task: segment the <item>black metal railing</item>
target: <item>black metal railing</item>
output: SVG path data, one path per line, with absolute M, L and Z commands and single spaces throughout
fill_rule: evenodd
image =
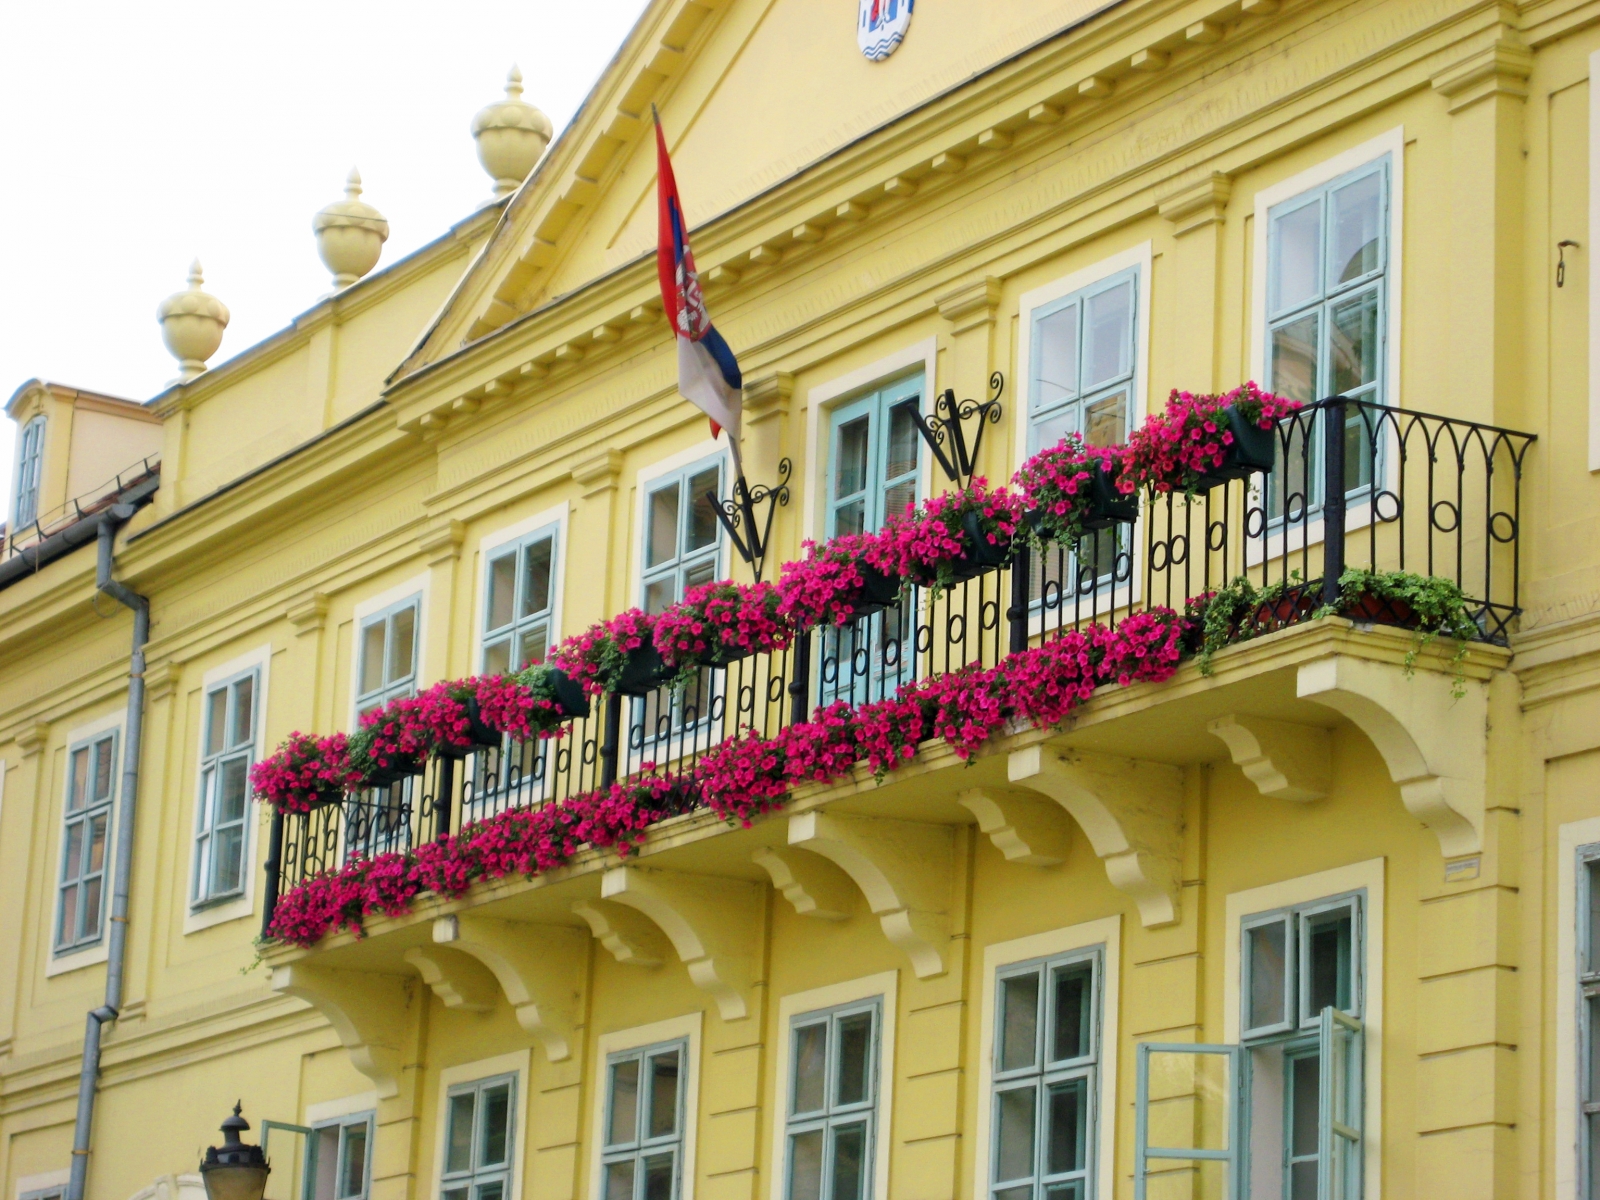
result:
M 1278 422 L 1275 468 L 1196 491 L 1145 496 L 1138 521 L 1089 533 L 1077 547 L 1051 546 L 980 571 L 938 594 L 916 586 L 899 604 L 844 626 L 807 630 L 787 649 L 701 670 L 688 687 L 640 697 L 608 696 L 552 740 L 483 749 L 461 760 L 435 759 L 423 775 L 301 815 L 275 815 L 269 844 L 267 919 L 281 890 L 339 866 L 353 855 L 409 850 L 504 811 L 558 801 L 635 775 L 688 768 L 705 751 L 749 728 L 768 736 L 836 699 L 859 703 L 887 696 L 914 679 L 998 661 L 1001 656 L 1092 622 L 1109 624 L 1154 606 L 1177 608 L 1242 576 L 1281 595 L 1269 625 L 1292 625 L 1335 596 L 1347 566 L 1443 576 L 1462 588 L 1483 639 L 1504 644 L 1519 610 L 1521 481 L 1531 435 L 1471 422 L 1334 397 Z

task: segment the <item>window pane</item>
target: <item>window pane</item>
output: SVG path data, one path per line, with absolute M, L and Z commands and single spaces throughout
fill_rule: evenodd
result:
M 1006 978 L 1001 984 L 1001 1037 L 1000 1070 L 1010 1070 L 1031 1065 L 1037 1060 L 1039 980 L 1037 973 Z
M 63 853 L 63 881 L 71 881 L 79 878 L 83 864 L 83 836 L 86 824 L 81 820 L 68 825 L 65 831 Z
M 1087 1094 L 1086 1080 L 1078 1079 L 1051 1088 L 1048 1099 L 1047 1172 L 1053 1174 L 1082 1170 L 1086 1164 L 1087 1124 Z
M 1586 1005 L 1588 1021 L 1589 1047 L 1588 1081 L 1585 1099 L 1590 1102 L 1600 1101 L 1600 996 L 1589 998 Z M 1595 1146 L 1596 1158 L 1600 1158 L 1600 1143 Z
M 1319 1072 L 1319 1060 L 1315 1055 L 1289 1059 L 1291 1124 L 1290 1154 L 1294 1157 L 1316 1154 L 1318 1149 Z
M 1253 1029 L 1282 1024 L 1289 1015 L 1284 1011 L 1287 977 L 1287 921 L 1275 921 L 1249 928 L 1246 932 L 1246 952 L 1248 956 L 1248 976 L 1250 987 L 1248 1028 Z
M 480 1184 L 476 1189 L 475 1200 L 503 1200 L 505 1183 L 503 1179 Z
M 717 574 L 717 562 L 715 557 L 708 557 L 686 569 L 683 575 L 683 584 L 685 591 L 689 589 L 714 580 Z
M 445 1189 L 442 1193 L 442 1200 L 468 1200 L 469 1194 L 468 1188 L 464 1187 Z
M 511 655 L 511 640 L 503 640 L 493 645 L 486 647 L 484 653 L 484 673 L 490 675 L 507 674 L 511 669 L 510 661 Z
M 834 498 L 840 499 L 857 494 L 865 489 L 869 470 L 870 418 L 864 414 L 840 425 L 838 432 L 837 461 L 835 465 Z
M 113 757 L 112 751 L 114 743 L 112 738 L 106 738 L 97 743 L 94 748 L 95 754 L 95 773 L 92 797 L 95 802 L 102 802 L 110 798 L 112 787 Z
M 1035 451 L 1050 448 L 1056 445 L 1069 433 L 1076 431 L 1078 426 L 1078 410 L 1076 406 L 1069 406 L 1055 411 L 1038 419 L 1033 426 L 1031 448 Z
M 834 535 L 839 536 L 858 534 L 866 532 L 865 499 L 857 499 L 835 510 L 834 519 Z
M 204 753 L 208 756 L 220 753 L 226 746 L 227 725 L 226 720 L 227 698 L 227 688 L 222 688 L 210 693 L 207 698 L 206 713 L 206 728 Z
M 314 1170 L 310 1183 L 312 1200 L 332 1200 L 336 1197 L 341 1169 L 340 1152 L 340 1131 L 338 1125 L 317 1129 L 310 1151 L 314 1158 Z
M 212 894 L 222 894 L 238 890 L 242 883 L 243 826 L 236 825 L 218 831 L 213 835 L 212 856 Z
M 1032 1200 L 1033 1192 L 1031 1185 L 997 1190 L 993 1193 L 996 1200 Z
M 98 937 L 100 926 L 99 916 L 102 892 L 102 877 L 96 876 L 81 886 L 83 898 L 79 930 L 81 937 Z
M 630 1160 L 607 1164 L 605 1169 L 604 1200 L 633 1200 L 634 1168 L 634 1161 Z
M 838 1023 L 839 1048 L 838 1053 L 839 1064 L 836 1103 L 843 1105 L 865 1102 L 869 1097 L 873 1016 L 869 1011 L 845 1016 Z
M 1364 276 L 1380 267 L 1382 174 L 1374 172 L 1343 187 L 1332 194 L 1332 269 L 1337 282 L 1347 282 Z
M 367 625 L 362 632 L 361 666 L 359 687 L 362 695 L 381 689 L 383 684 L 385 659 L 384 649 L 385 645 L 386 623 L 380 620 Z
M 1043 407 L 1076 395 L 1078 390 L 1078 306 L 1075 302 L 1042 319 L 1037 324 L 1037 369 L 1038 390 L 1036 406 Z
M 89 749 L 85 747 L 74 751 L 72 757 L 68 802 L 67 807 L 70 812 L 84 807 L 88 792 Z
M 1080 1180 L 1049 1186 L 1044 1192 L 1046 1200 L 1083 1200 L 1085 1183 Z
M 1328 913 L 1316 914 L 1306 919 L 1302 936 L 1306 938 L 1307 1008 L 1302 1017 L 1315 1018 L 1325 1008 L 1331 1006 L 1342 1011 L 1353 1010 L 1352 964 L 1353 914 L 1349 909 Z
M 644 1200 L 670 1200 L 673 1193 L 673 1154 L 667 1153 L 644 1158 Z
M 234 686 L 234 709 L 232 727 L 230 737 L 230 748 L 252 743 L 254 734 L 253 719 L 254 685 L 255 679 L 251 676 L 237 682 Z
M 640 1060 L 630 1059 L 613 1064 L 611 1074 L 611 1099 L 607 1138 L 608 1144 L 621 1144 L 633 1142 L 637 1137 Z
M 90 819 L 88 823 L 89 829 L 86 874 L 99 873 L 104 867 L 105 845 L 108 817 L 103 813 Z
M 646 566 L 652 566 L 673 560 L 677 555 L 679 516 L 679 488 L 675 483 L 650 494 L 647 502 L 646 533 Z
M 1084 440 L 1087 445 L 1096 447 L 1117 445 L 1126 441 L 1128 401 L 1127 392 L 1120 392 L 1091 402 L 1085 407 L 1084 424 Z
M 65 945 L 75 942 L 79 936 L 78 913 L 78 897 L 79 889 L 77 885 L 70 885 L 63 891 L 61 924 L 58 942 Z
M 719 526 L 715 514 L 716 508 L 708 493 L 720 496 L 720 469 L 714 466 L 698 473 L 689 480 L 690 518 L 686 550 L 691 551 L 716 544 Z
M 450 1096 L 449 1103 L 445 1173 L 453 1173 L 472 1169 L 471 1154 L 476 1095 L 470 1092 Z
M 248 794 L 248 758 L 243 755 L 237 755 L 223 763 L 221 770 L 221 784 L 216 813 L 216 822 L 223 823 L 241 820 L 244 816 Z
M 856 1124 L 837 1128 L 833 1132 L 832 1188 L 830 1200 L 862 1200 L 863 1194 L 866 1129 L 864 1124 Z
M 795 1075 L 792 1101 L 794 1114 L 819 1111 L 824 1107 L 827 1024 L 823 1022 L 796 1028 L 794 1038 Z
M 1054 973 L 1054 1032 L 1051 1059 L 1057 1061 L 1080 1058 L 1092 1052 L 1090 1017 L 1093 972 L 1092 965 L 1086 962 L 1056 969 Z
M 1272 220 L 1276 242 L 1271 271 L 1272 305 L 1276 312 L 1315 299 L 1321 290 L 1320 267 L 1320 231 L 1322 203 L 1319 199 Z
M 677 600 L 676 575 L 670 573 L 646 583 L 644 606 L 645 611 L 652 614 L 661 612 Z
M 1294 1163 L 1291 1167 L 1289 1184 L 1288 1200 L 1317 1200 L 1317 1163 L 1313 1160 Z
M 546 626 L 540 625 L 521 633 L 518 637 L 517 663 L 519 668 L 544 662 L 548 649 L 548 630 Z
M 884 519 L 903 513 L 916 503 L 916 487 L 914 479 L 904 481 L 884 491 L 883 513 Z
M 1583 968 L 1587 973 L 1600 973 L 1600 859 L 1586 864 L 1589 906 L 1587 958 Z
M 1084 332 L 1085 347 L 1084 388 L 1090 389 L 1127 373 L 1131 368 L 1131 315 L 1133 296 L 1133 283 L 1129 280 L 1089 298 L 1087 302 Z
M 918 401 L 913 399 L 897 403 L 889 412 L 889 431 L 884 476 L 885 482 L 916 471 L 918 463 L 920 435 L 913 418 Z
M 510 1137 L 511 1107 L 510 1085 L 503 1084 L 485 1090 L 483 1094 L 483 1113 L 484 1125 L 479 1166 L 502 1164 L 507 1160 Z
M 1035 1089 L 1033 1085 L 997 1093 L 997 1125 L 995 1180 L 999 1181 L 1032 1177 L 1034 1154 Z
M 502 555 L 492 561 L 489 568 L 487 629 L 494 630 L 509 624 L 513 618 L 515 585 L 516 557 L 515 552 Z
M 1314 313 L 1273 329 L 1271 335 L 1271 388 L 1276 393 L 1308 403 L 1315 400 L 1318 387 L 1317 364 L 1318 342 L 1318 316 Z
M 339 1197 L 344 1198 L 360 1196 L 364 1190 L 364 1181 L 366 1157 L 367 1127 L 362 1123 L 347 1127 L 345 1133 L 344 1160 L 340 1178 Z
M 520 615 L 526 616 L 541 612 L 549 607 L 554 544 L 553 539 L 547 538 L 531 544 L 524 551 L 523 599 Z
M 790 1140 L 789 1200 L 821 1200 L 821 1186 L 824 1130 L 819 1129 L 796 1134 Z
M 415 639 L 417 610 L 415 606 L 407 606 L 394 614 L 392 619 L 390 654 L 391 663 L 386 682 L 392 684 L 411 676 L 414 672 Z
M 1377 378 L 1380 344 L 1377 292 L 1371 291 L 1333 308 L 1330 331 L 1332 358 L 1332 390 L 1340 395 L 1357 391 Z
M 654 1056 L 650 1061 L 651 1069 L 650 1107 L 647 1136 L 653 1138 L 671 1135 L 676 1132 L 678 1117 L 678 1102 L 680 1071 L 679 1052 L 674 1051 Z

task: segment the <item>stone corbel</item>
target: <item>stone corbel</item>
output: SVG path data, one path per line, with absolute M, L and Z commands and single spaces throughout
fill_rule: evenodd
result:
M 1399 666 L 1336 655 L 1299 666 L 1296 689 L 1300 698 L 1323 704 L 1344 715 L 1367 735 L 1382 756 L 1408 810 L 1437 835 L 1445 858 L 1481 852 L 1487 772 L 1487 687 L 1468 679 L 1464 698 L 1452 697 L 1453 682 L 1448 674 L 1420 669 L 1407 676 Z
M 752 854 L 753 861 L 767 872 L 773 884 L 799 915 L 830 921 L 842 921 L 847 919 L 853 906 L 853 890 L 850 880 L 829 863 L 816 855 L 782 848 L 762 848 Z
M 496 979 L 472 957 L 444 946 L 437 945 L 410 949 L 404 955 L 405 960 L 417 969 L 423 980 L 448 1009 L 479 1013 L 492 1011 L 498 999 L 499 989 Z
M 1529 93 L 1529 81 L 1534 63 L 1534 55 L 1525 45 L 1511 37 L 1501 37 L 1432 77 L 1431 83 L 1434 90 L 1446 98 L 1449 112 L 1453 114 L 1495 95 L 1504 95 L 1523 100 Z
M 429 529 L 418 538 L 418 548 L 428 559 L 430 566 L 436 566 L 454 561 L 459 558 L 466 531 L 465 525 L 460 520 L 451 519 Z
M 927 823 L 859 817 L 813 811 L 790 816 L 788 844 L 809 850 L 833 862 L 858 886 L 889 941 L 907 955 L 918 978 L 929 978 L 944 974 L 950 930 L 949 907 L 954 865 L 954 827 Z
M 1033 789 L 1057 802 L 1071 814 L 1102 861 L 1112 884 L 1133 898 L 1146 928 L 1179 920 L 1178 898 L 1181 879 L 1182 772 L 1175 766 L 1100 754 L 1036 746 L 1012 752 L 1007 763 L 1010 782 Z
M 286 616 L 293 627 L 297 636 L 304 636 L 320 632 L 324 627 L 331 600 L 326 593 L 314 591 L 302 595 L 291 602 L 286 609 Z
M 1008 862 L 1043 867 L 1057 866 L 1064 861 L 1070 845 L 1070 823 L 1065 820 L 1058 804 L 1016 791 L 987 788 L 973 788 L 957 793 L 957 802 L 976 816 L 980 831 L 987 836 Z
M 751 985 L 756 933 L 760 919 L 760 889 L 754 884 L 732 879 L 644 870 L 629 865 L 609 869 L 602 878 L 602 898 L 625 905 L 645 915 L 661 929 L 688 970 L 692 982 L 713 997 L 724 1021 L 741 1020 L 750 1014 L 747 994 Z
M 603 900 L 585 900 L 572 903 L 572 911 L 585 921 L 594 937 L 620 964 L 649 968 L 661 966 L 670 950 L 658 928 L 640 913 L 623 905 Z
M 169 698 L 176 692 L 181 680 L 183 664 L 171 659 L 164 659 L 147 665 L 144 674 L 147 700 L 153 703 Z
M 1173 224 L 1175 237 L 1223 221 L 1233 186 L 1230 177 L 1219 172 L 1213 172 L 1204 179 L 1181 188 L 1158 200 L 1158 213 Z
M 1209 722 L 1207 729 L 1227 745 L 1233 761 L 1265 797 L 1309 803 L 1327 797 L 1331 775 L 1330 737 L 1326 729 L 1234 713 Z
M 623 461 L 623 453 L 614 449 L 607 449 L 574 464 L 570 469 L 571 478 L 583 489 L 584 499 L 590 499 L 608 493 L 617 487 Z
M 795 377 L 791 372 L 775 371 L 745 381 L 743 389 L 744 406 L 743 411 L 745 424 L 750 427 L 758 426 L 772 419 L 786 415 L 795 385 Z
M 34 757 L 48 742 L 50 727 L 49 722 L 37 719 L 25 722 L 16 729 L 13 739 L 24 758 Z
M 471 915 L 438 917 L 433 926 L 433 941 L 469 954 L 495 975 L 522 1028 L 540 1040 L 551 1063 L 570 1057 L 576 1003 L 587 963 L 581 931 L 569 927 L 530 924 Z
M 276 991 L 308 1002 L 330 1022 L 356 1069 L 373 1081 L 380 1099 L 398 1097 L 406 1041 L 412 981 L 402 976 L 326 968 L 296 963 L 274 968 L 271 987 Z
M 980 325 L 993 322 L 1002 296 L 1001 282 L 991 275 L 963 284 L 937 297 L 936 302 L 940 315 L 952 323 L 954 333 L 960 333 Z

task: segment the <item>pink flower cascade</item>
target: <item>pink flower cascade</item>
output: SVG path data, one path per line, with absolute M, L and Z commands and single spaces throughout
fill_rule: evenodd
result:
M 725 580 L 689 588 L 680 604 L 674 604 L 655 618 L 653 632 L 655 645 L 667 665 L 676 667 L 700 663 L 715 657 L 727 661 L 757 653 L 785 649 L 793 640 L 796 626 L 781 613 L 781 598 L 776 587 L 768 583 L 742 585 Z
M 484 724 L 519 741 L 561 738 L 567 731 L 564 712 L 548 691 L 530 678 L 539 668 L 534 668 L 515 676 L 488 676 L 476 680 L 476 696 L 480 717 Z
M 702 804 L 730 823 L 747 826 L 760 816 L 780 808 L 791 789 L 805 783 L 830 783 L 849 776 L 863 759 L 878 778 L 914 757 L 925 732 L 941 738 L 962 758 L 969 758 L 993 735 L 1011 724 L 1060 725 L 1100 685 L 1163 681 L 1176 669 L 1189 620 L 1165 608 L 1130 616 L 1113 628 L 1091 626 L 1002 659 L 995 668 L 973 667 L 906 685 L 897 696 L 853 709 L 843 700 L 817 709 L 810 720 L 765 739 L 752 731 L 724 742 L 701 758 L 690 775 L 649 775 L 541 808 L 512 810 L 410 853 L 355 859 L 336 872 L 313 878 L 284 894 L 275 912 L 270 936 L 308 947 L 330 931 L 346 928 L 361 932 L 363 919 L 376 914 L 399 915 L 424 893 L 457 896 L 478 880 L 534 876 L 569 863 L 585 844 L 627 856 L 635 853 L 651 825 Z
M 340 732 L 320 739 L 295 730 L 291 733 L 276 753 L 253 766 L 250 772 L 251 785 L 256 795 L 280 811 L 292 813 L 308 813 L 331 796 L 340 795 L 359 784 L 361 777 L 350 765 L 347 737 Z
M 1252 381 L 1221 395 L 1202 394 L 1173 390 L 1164 413 L 1151 415 L 1130 437 L 1127 447 L 1128 468 L 1123 475 L 1131 484 L 1148 486 L 1159 492 L 1191 491 L 1204 476 L 1222 466 L 1234 437 L 1227 427 L 1225 409 L 1235 407 L 1246 422 L 1270 430 L 1276 421 L 1301 409 L 1300 402 L 1263 391 Z
M 613 689 L 629 653 L 653 642 L 655 618 L 636 608 L 623 612 L 557 644 L 550 652 L 549 661 L 563 670 L 590 696 L 598 696 Z
M 976 518 L 979 536 L 1002 551 L 1010 546 L 1020 524 L 1022 508 L 1020 497 L 1005 487 L 991 488 L 984 477 L 974 477 L 966 488 L 944 492 L 925 501 L 920 510 L 908 505 L 904 512 L 890 517 L 880 532 L 871 536 L 866 552 L 867 562 L 887 573 L 911 579 L 937 589 L 949 588 L 955 580 L 955 567 L 967 559 L 965 535 L 969 515 Z
M 1136 488 L 1131 471 L 1125 469 L 1125 447 L 1087 447 L 1078 433 L 1070 433 L 1054 446 L 1040 451 L 1024 463 L 1014 478 L 1023 508 L 1034 525 L 1033 536 L 1043 541 L 1072 546 L 1083 536 L 1092 494 L 1092 482 L 1096 466 L 1104 469 L 1114 480 L 1119 491 L 1131 495 Z
M 872 540 L 868 535 L 853 534 L 836 537 L 823 545 L 809 540 L 803 544 L 804 556 L 800 561 L 783 563 L 777 586 L 780 616 L 800 630 L 827 625 L 842 626 L 854 616 L 856 600 L 865 583 L 861 568 Z

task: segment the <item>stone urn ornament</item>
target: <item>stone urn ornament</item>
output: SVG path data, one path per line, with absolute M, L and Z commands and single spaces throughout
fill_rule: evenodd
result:
M 157 314 L 166 348 L 179 361 L 180 373 L 168 386 L 186 383 L 207 370 L 206 361 L 218 350 L 230 318 L 229 310 L 222 302 L 201 290 L 204 279 L 200 261 L 196 259 L 191 265 L 187 290 L 171 294 L 159 305 Z
M 513 193 L 537 165 L 553 135 L 552 122 L 542 111 L 521 99 L 523 90 L 521 71 L 514 65 L 508 74 L 505 90 L 505 99 L 486 106 L 474 116 L 471 127 L 480 163 L 494 181 L 494 197 L 487 204 Z
M 313 225 L 319 256 L 332 274 L 335 292 L 350 286 L 372 270 L 380 258 L 383 244 L 389 236 L 389 223 L 376 208 L 360 200 L 363 189 L 359 171 L 352 168 L 347 179 L 345 199 L 325 206 L 314 216 Z

